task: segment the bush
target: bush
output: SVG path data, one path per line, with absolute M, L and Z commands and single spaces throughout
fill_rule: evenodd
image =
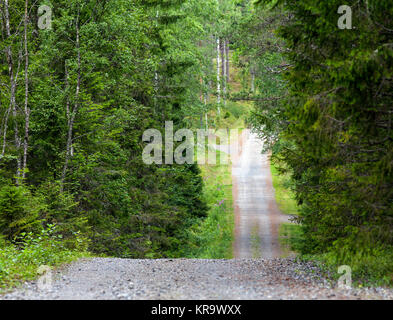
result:
M 339 239 L 334 242 L 332 248 L 325 254 L 321 255 L 321 257 L 328 265 L 333 266 L 347 265 L 351 267 L 354 279 L 367 285 L 393 285 L 393 271 L 392 267 L 393 255 L 393 247 L 373 242 L 372 241 L 368 234 L 364 234 L 357 232 L 355 232 L 352 237 L 345 239 Z
M 49 224 L 47 228 L 42 230 L 37 236 L 31 232 L 27 233 L 24 232 L 20 233 L 14 245 L 0 238 L 0 288 L 6 288 L 14 286 L 22 281 L 34 279 L 37 275 L 37 270 L 40 266 L 45 265 L 54 267 L 64 263 L 68 263 L 78 258 L 89 255 L 87 253 L 78 251 L 82 248 L 86 248 L 83 237 L 79 237 L 78 233 L 75 236 L 75 242 L 80 244 L 79 248 L 72 250 L 67 249 L 63 243 L 62 236 L 57 234 L 56 226 Z
M 9 186 L 5 186 L 0 189 L 0 232 L 6 239 L 11 240 L 23 232 L 38 232 L 41 228 L 41 222 L 39 218 L 39 212 L 43 209 L 43 205 L 35 198 L 31 194 L 25 187 Z
M 88 225 L 88 221 L 87 214 L 79 209 L 79 203 L 74 200 L 74 196 L 70 193 L 64 190 L 60 191 L 60 184 L 55 182 L 50 181 L 42 184 L 37 190 L 36 195 L 44 203 L 44 207 L 41 212 L 41 216 L 44 225 L 56 225 L 56 234 L 62 236 L 64 246 L 70 249 L 79 249 L 84 250 L 87 248 L 81 248 L 79 243 L 75 240 L 77 235 L 80 240 L 83 236 L 83 243 L 87 244 L 90 229 Z
M 232 102 L 228 101 L 230 102 L 227 102 L 227 106 L 224 108 L 227 110 L 226 114 L 225 114 L 225 118 L 229 118 L 230 115 L 228 114 L 228 112 L 233 115 L 236 119 L 240 118 L 244 113 L 244 106 L 243 106 L 240 104 Z M 227 114 L 229 115 L 227 116 L 226 116 Z

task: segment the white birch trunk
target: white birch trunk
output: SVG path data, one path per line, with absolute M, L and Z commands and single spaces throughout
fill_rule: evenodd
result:
M 226 79 L 229 84 L 230 78 L 230 72 L 229 68 L 230 70 L 229 55 L 229 40 L 226 40 L 226 53 L 225 51 L 226 57 Z
M 61 191 L 63 191 L 64 183 L 66 175 L 68 169 L 68 165 L 70 157 L 72 157 L 73 153 L 73 149 L 72 145 L 73 139 L 73 129 L 75 118 L 79 108 L 79 97 L 81 82 L 81 60 L 80 47 L 79 24 L 79 19 L 80 13 L 78 9 L 78 13 L 76 21 L 76 37 L 77 59 L 77 82 L 75 96 L 75 104 L 72 112 L 69 119 L 68 124 L 68 130 L 66 150 L 66 154 L 65 161 L 61 178 Z M 68 78 L 68 75 L 65 76 Z
M 206 132 L 208 129 L 208 114 L 206 111 L 205 116 L 205 122 Z M 207 102 L 207 93 L 204 93 L 204 102 L 205 108 L 206 110 Z
M 16 103 L 16 99 L 17 81 L 22 53 L 19 54 L 18 65 L 15 75 L 14 72 L 14 60 L 13 62 L 11 43 L 6 49 L 6 54 L 8 66 L 9 75 L 10 79 L 10 111 L 12 111 L 12 115 L 16 120 L 17 114 Z M 16 182 L 19 186 L 19 181 L 21 170 L 21 158 L 19 152 L 21 144 L 17 122 L 15 120 L 15 127 L 14 131 L 16 152 L 17 152 L 17 163 Z M 6 34 L 8 39 L 12 38 L 11 37 L 9 10 L 8 0 L 4 0 L 4 14 L 6 29 Z M 5 151 L 5 144 L 6 142 L 4 138 L 4 143 L 3 148 Z M 6 138 L 6 131 L 4 136 Z
M 220 75 L 220 39 L 221 38 L 217 37 L 217 96 L 218 112 L 219 116 L 220 114 L 221 95 L 221 85 L 220 80 L 221 82 Z
M 227 70 L 226 51 L 226 40 L 223 40 L 222 45 L 222 67 L 223 73 L 222 77 L 223 81 L 223 94 L 224 106 L 226 106 L 227 100 L 227 96 L 226 98 L 227 92 L 227 81 L 226 83 L 227 75 Z
M 27 161 L 28 141 L 29 137 L 29 125 L 30 111 L 28 105 L 28 95 L 29 89 L 28 76 L 29 60 L 29 56 L 27 39 L 28 17 L 28 0 L 25 0 L 25 8 L 24 31 L 24 35 L 25 57 L 25 103 L 24 107 L 25 115 L 25 131 L 24 142 L 23 146 L 24 148 L 23 165 L 22 174 L 23 180 L 26 175 Z

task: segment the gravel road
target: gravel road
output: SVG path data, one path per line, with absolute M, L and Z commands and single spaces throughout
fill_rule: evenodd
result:
M 233 194 L 235 217 L 235 230 L 234 253 L 234 258 L 278 258 L 283 256 L 283 251 L 278 240 L 279 227 L 281 223 L 289 221 L 289 215 L 283 215 L 276 204 L 268 154 L 262 154 L 263 143 L 257 136 L 247 129 L 242 132 L 241 145 L 238 157 L 232 156 L 232 166 Z
M 236 300 L 240 299 L 255 300 L 283 299 L 287 300 L 300 299 L 393 299 L 393 291 L 384 289 L 362 289 L 344 290 L 332 289 L 329 281 L 324 278 L 318 268 L 311 263 L 300 263 L 291 258 L 279 259 L 245 259 L 223 260 L 188 260 L 184 259 L 166 260 L 140 260 L 101 258 L 79 260 L 60 271 L 53 271 L 53 281 L 51 289 L 39 290 L 36 282 L 31 282 L 11 293 L 1 296 L 0 299 L 69 300 L 148 300 L 152 299 L 161 300 Z

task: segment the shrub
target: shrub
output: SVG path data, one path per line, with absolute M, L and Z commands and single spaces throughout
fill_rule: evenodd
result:
M 0 232 L 6 239 L 11 240 L 22 232 L 27 232 L 32 231 L 36 232 L 40 230 L 41 226 L 39 215 L 40 211 L 43 209 L 43 205 L 35 198 L 31 194 L 25 187 L 9 186 L 5 186 L 0 189 Z
M 78 251 L 88 245 L 84 244 L 84 239 L 75 234 L 75 241 L 80 244 L 80 247 L 74 250 L 68 249 L 64 246 L 62 236 L 58 234 L 56 226 L 52 225 L 48 225 L 48 227 L 42 230 L 36 236 L 31 232 L 28 233 L 24 232 L 20 233 L 18 237 L 13 244 L 0 238 L 0 288 L 6 288 L 14 286 L 22 281 L 34 279 L 37 275 L 37 270 L 41 265 L 56 266 L 64 263 L 68 263 L 80 257 L 89 256 L 85 251 Z

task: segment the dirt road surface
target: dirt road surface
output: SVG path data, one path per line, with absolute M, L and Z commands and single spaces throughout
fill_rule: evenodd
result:
M 343 290 L 331 289 L 329 283 L 321 274 L 319 268 L 310 263 L 301 263 L 289 258 L 283 259 L 250 259 L 216 260 L 171 259 L 165 260 L 142 260 L 99 258 L 77 261 L 66 268 L 53 273 L 53 281 L 52 286 L 41 290 L 36 282 L 27 283 L 21 288 L 4 296 L 0 295 L 0 299 L 18 300 L 22 299 L 31 300 L 182 300 L 260 300 L 283 299 L 289 300 L 300 299 L 393 299 L 393 292 L 382 289 L 365 289 Z
M 253 134 L 248 130 L 244 130 L 241 138 L 242 142 L 238 157 L 233 157 L 232 177 L 233 179 L 233 193 L 236 224 L 235 222 L 235 229 L 234 258 L 277 258 L 283 256 L 283 251 L 279 244 L 278 237 L 279 226 L 283 222 L 288 222 L 289 217 L 281 213 L 275 201 L 270 168 L 270 163 L 267 154 L 262 154 L 263 143 Z

